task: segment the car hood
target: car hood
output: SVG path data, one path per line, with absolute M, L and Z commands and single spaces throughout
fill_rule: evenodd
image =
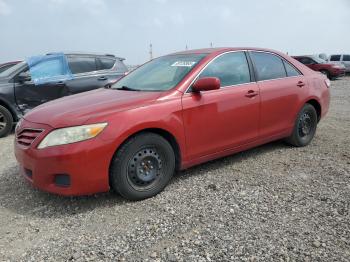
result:
M 81 125 L 87 122 L 91 118 L 102 117 L 107 115 L 113 113 L 143 106 L 153 102 L 162 94 L 159 92 L 148 92 L 130 91 L 111 89 L 106 89 L 103 88 L 70 96 L 69 96 L 49 102 L 39 106 L 32 110 L 23 117 L 27 120 L 34 123 L 45 124 L 49 125 L 55 128 L 70 126 Z

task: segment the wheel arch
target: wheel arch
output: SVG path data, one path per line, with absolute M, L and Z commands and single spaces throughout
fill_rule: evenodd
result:
M 181 169 L 182 158 L 183 156 L 180 145 L 175 135 L 169 131 L 163 128 L 153 127 L 148 127 L 150 128 L 145 128 L 135 131 L 131 134 L 124 138 L 123 139 L 122 141 L 116 149 L 114 154 L 116 154 L 121 147 L 131 138 L 143 133 L 152 133 L 160 135 L 162 137 L 169 142 L 174 151 L 175 157 L 175 168 L 177 171 Z M 110 166 L 112 164 L 112 160 L 111 162 Z
M 309 99 L 309 100 L 305 102 L 305 104 L 307 103 L 312 105 L 315 109 L 317 113 L 317 122 L 319 122 L 321 118 L 322 112 L 321 104 L 315 99 Z

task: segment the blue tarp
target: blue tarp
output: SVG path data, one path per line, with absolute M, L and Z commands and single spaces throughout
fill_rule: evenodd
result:
M 66 56 L 62 53 L 54 53 L 54 54 L 34 56 L 26 59 L 29 69 L 31 76 L 32 81 L 37 85 L 44 84 L 50 82 L 69 80 L 73 78 L 73 76 L 68 65 Z

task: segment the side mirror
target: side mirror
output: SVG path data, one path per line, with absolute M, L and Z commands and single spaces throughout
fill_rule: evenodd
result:
M 205 77 L 197 80 L 192 86 L 192 90 L 195 92 L 207 91 L 219 89 L 221 84 L 220 81 L 220 79 L 216 77 Z
M 27 82 L 31 81 L 31 77 L 29 73 L 25 72 L 21 72 L 17 77 L 17 81 L 21 83 L 26 82 Z

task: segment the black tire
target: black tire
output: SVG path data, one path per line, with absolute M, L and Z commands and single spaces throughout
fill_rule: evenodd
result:
M 329 71 L 327 70 L 320 70 L 321 73 L 327 76 L 328 79 L 331 79 L 332 78 Z
M 292 135 L 286 139 L 286 142 L 294 146 L 298 147 L 302 147 L 308 145 L 312 140 L 316 132 L 317 125 L 318 121 L 317 117 L 317 113 L 315 109 L 312 105 L 307 103 L 304 106 L 299 113 L 297 117 L 293 131 Z
M 110 172 L 110 183 L 112 188 L 125 198 L 131 200 L 140 200 L 152 197 L 161 192 L 172 178 L 175 170 L 175 155 L 172 147 L 168 141 L 159 135 L 152 133 L 142 133 L 131 138 L 124 143 L 116 153 L 112 161 Z
M 12 115 L 9 111 L 9 110 L 4 107 L 0 105 L 0 138 L 3 137 L 7 136 L 11 131 L 13 126 L 13 119 Z

